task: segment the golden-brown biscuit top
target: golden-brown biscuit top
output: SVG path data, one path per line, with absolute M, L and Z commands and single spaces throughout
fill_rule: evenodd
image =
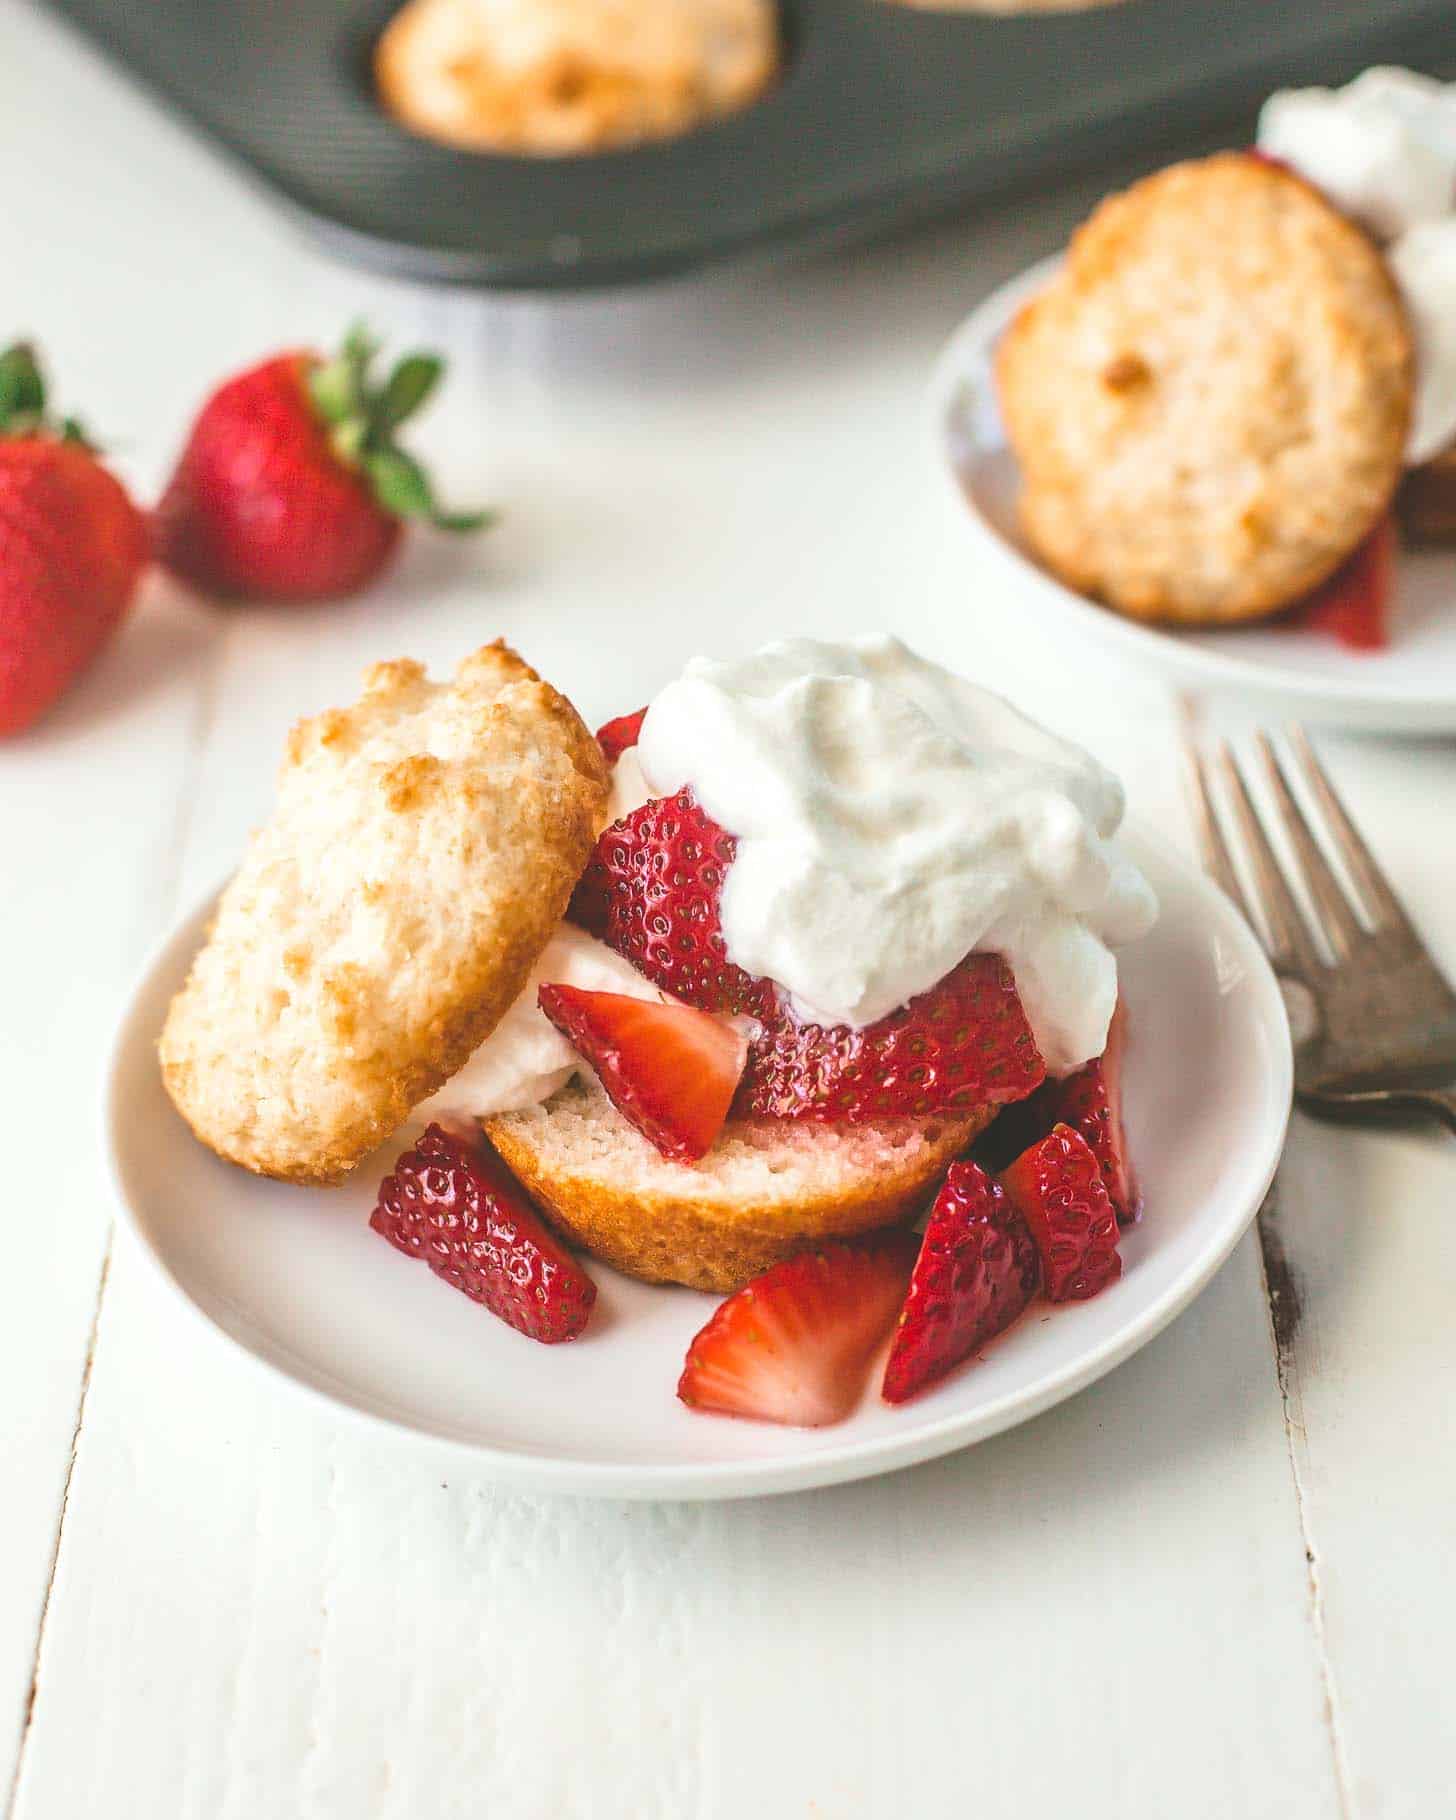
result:
M 1040 557 L 1070 584 L 1138 617 L 1208 623 L 1259 616 L 1291 603 L 1329 576 L 1386 511 L 1400 474 L 1412 403 L 1414 358 L 1405 312 L 1384 259 L 1371 241 L 1294 174 L 1243 153 L 1173 166 L 1105 202 L 1076 234 L 1062 273 L 1019 315 L 998 351 L 998 384 L 1008 431 L 1021 468 L 1023 526 Z
M 208 940 L 168 1015 L 159 1050 L 168 1092 L 199 1137 L 222 1155 L 261 1173 L 305 1182 L 341 1178 L 467 1059 L 512 1002 L 561 916 L 606 810 L 606 772 L 598 746 L 568 702 L 499 642 L 465 659 L 451 683 L 431 683 L 419 664 L 406 660 L 374 666 L 357 703 L 302 722 L 289 737 L 275 809 L 222 896 Z

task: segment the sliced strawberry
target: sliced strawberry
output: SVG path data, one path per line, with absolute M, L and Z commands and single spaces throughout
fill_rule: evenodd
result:
M 1048 1079 L 1026 1100 L 1007 1108 L 974 1146 L 975 1158 L 990 1170 L 1002 1170 L 1061 1122 L 1069 1126 L 1085 1139 L 1098 1161 L 1120 1225 L 1134 1223 L 1141 1213 L 1141 1196 L 1130 1160 L 1123 1119 L 1121 1080 L 1126 1038 L 1126 1011 L 1120 1000 L 1110 1025 L 1105 1053 L 1063 1080 Z
M 1113 1206 L 1121 1225 L 1136 1221 L 1141 1211 L 1141 1197 L 1128 1149 L 1122 1111 L 1122 1069 L 1127 1037 L 1127 1022 L 1124 1004 L 1120 1000 L 1111 1022 L 1104 1054 L 1062 1082 L 1047 1083 L 1053 1102 L 1052 1123 L 1065 1123 L 1082 1136 L 1098 1161 Z
M 609 764 L 614 764 L 624 750 L 634 747 L 638 742 L 641 726 L 647 711 L 645 707 L 633 713 L 610 720 L 597 730 L 596 738 L 605 758 Z
M 761 1024 L 739 1100 L 745 1113 L 778 1118 L 816 1117 L 853 1121 L 905 1115 L 944 1116 L 1023 1098 L 1039 1084 L 1045 1071 L 1006 965 L 996 956 L 972 955 L 936 986 L 893 1014 L 862 1030 L 804 1024 L 792 1013 L 771 982 L 750 975 L 727 959 L 719 912 L 722 883 L 736 853 L 736 843 L 685 790 L 670 798 L 652 800 L 604 832 L 574 896 L 571 916 L 676 998 L 705 1010 L 748 1014 Z
M 723 879 L 736 851 L 736 841 L 704 812 L 688 789 L 667 798 L 654 798 L 604 831 L 570 905 L 572 919 L 630 961 L 640 973 L 678 999 L 703 1010 L 760 1015 L 772 1002 L 772 988 L 727 961 L 718 910 Z
M 544 1225 L 523 1190 L 492 1149 L 433 1123 L 412 1149 L 403 1153 L 382 1185 L 369 1225 L 407 1255 L 425 1260 L 431 1270 L 528 1337 L 549 1344 L 575 1339 L 585 1327 L 596 1297 L 596 1286 Z
M 1005 963 L 997 955 L 973 954 L 930 990 L 887 1017 L 862 1029 L 805 1024 L 776 999 L 770 1011 L 759 1010 L 763 1033 L 753 1044 L 740 1103 L 746 1112 L 764 1117 L 833 1119 L 851 1122 L 899 1116 L 950 1116 L 1024 1098 L 1040 1084 L 1046 1071 Z
M 1036 1295 L 1041 1279 L 1040 1255 L 1028 1226 L 999 1184 L 974 1163 L 963 1160 L 952 1165 L 931 1212 L 884 1375 L 882 1394 L 888 1402 L 901 1403 L 943 1376 L 1013 1322 Z
M 722 1130 L 743 1070 L 748 1048 L 746 1036 L 729 1022 L 687 1005 L 671 1004 L 547 983 L 539 988 L 539 1007 L 594 1068 L 614 1105 L 664 1156 L 686 1162 L 697 1161 L 708 1153 Z
M 722 1304 L 691 1344 L 677 1391 L 680 1399 L 697 1409 L 804 1428 L 830 1425 L 849 1414 L 862 1393 L 874 1352 L 890 1331 L 903 1301 L 917 1246 L 913 1234 L 897 1230 L 861 1241 L 832 1244 L 773 1266 Z
M 1397 544 L 1394 515 L 1388 513 L 1342 566 L 1299 609 L 1300 622 L 1308 628 L 1329 633 L 1348 648 L 1366 651 L 1384 649 L 1389 645 L 1387 614 L 1395 583 Z
M 1026 1221 L 1041 1254 L 1045 1291 L 1051 1301 L 1089 1299 L 1121 1275 L 1117 1221 L 1097 1160 L 1083 1138 L 1065 1124 L 1057 1124 L 1049 1135 L 1024 1153 L 1002 1174 L 1002 1185 Z

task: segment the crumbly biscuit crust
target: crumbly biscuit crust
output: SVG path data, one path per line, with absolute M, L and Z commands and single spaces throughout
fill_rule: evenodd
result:
M 1008 433 L 1023 474 L 1023 529 L 1040 557 L 1069 584 L 1139 618 L 1202 624 L 1254 618 L 1290 605 L 1332 573 L 1387 509 L 1400 475 L 1413 397 L 1413 351 L 1406 315 L 1385 261 L 1373 243 L 1294 174 L 1238 152 L 1165 169 L 1104 203 L 1075 235 L 1062 273 L 1016 318 L 998 353 L 998 385 Z
M 694 1166 L 667 1161 L 621 1117 L 595 1081 L 578 1081 L 540 1107 L 483 1120 L 487 1134 L 508 1166 L 562 1230 L 589 1251 L 636 1278 L 728 1293 L 774 1263 L 832 1237 L 846 1237 L 913 1219 L 923 1212 L 949 1164 L 994 1116 L 990 1108 L 957 1120 L 894 1120 L 844 1127 L 812 1121 L 731 1121 L 708 1157 Z
M 299 723 L 288 739 L 275 810 L 221 896 L 209 936 L 166 1020 L 159 1051 L 167 1091 L 198 1136 L 221 1155 L 261 1174 L 313 1184 L 340 1180 L 467 1059 L 520 991 L 532 964 L 560 919 L 606 812 L 606 771 L 598 746 L 569 703 L 499 641 L 463 660 L 450 684 L 431 683 L 420 665 L 405 659 L 372 667 L 358 702 Z

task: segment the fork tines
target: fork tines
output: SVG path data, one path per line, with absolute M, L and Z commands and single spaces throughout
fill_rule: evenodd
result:
M 1272 815 L 1261 815 L 1247 772 L 1226 740 L 1218 743 L 1214 760 L 1204 759 L 1190 736 L 1184 740 L 1194 825 L 1205 869 L 1252 923 L 1264 925 L 1266 946 L 1276 967 L 1306 979 L 1349 960 L 1357 949 L 1419 946 L 1409 922 L 1300 727 L 1289 729 L 1286 756 L 1262 730 L 1254 739 Z M 1228 826 L 1244 859 L 1245 890 L 1218 807 L 1215 777 L 1222 786 Z M 1290 857 L 1282 860 L 1267 828 L 1277 824 Z M 1341 881 L 1326 855 L 1327 848 L 1337 855 L 1349 878 Z

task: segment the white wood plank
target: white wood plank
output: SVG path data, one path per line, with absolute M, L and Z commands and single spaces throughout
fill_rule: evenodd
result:
M 112 1208 L 96 1134 L 109 1028 L 146 950 L 171 912 L 175 850 L 182 834 L 210 636 L 193 611 L 153 592 L 133 622 L 74 693 L 35 732 L 0 749 L 0 797 L 5 841 L 3 957 L 0 961 L 0 1098 L 19 1117 L 9 1130 L 5 1162 L 6 1268 L 0 1275 L 0 1376 L 6 1384 L 4 1545 L 0 1549 L 0 1786 L 6 1786 L 28 1701 L 39 1623 L 48 1581 Z
M 1388 1820 L 1425 1820 L 1456 1805 L 1456 1771 L 1450 1754 L 1449 1637 L 1456 1610 L 1456 1518 L 1453 1514 L 1453 1455 L 1456 1451 L 1456 1356 L 1451 1345 L 1451 1311 L 1456 1302 L 1456 1144 L 1442 1131 L 1370 1134 L 1301 1118 L 1295 1124 L 1283 1172 L 1277 1235 L 1288 1262 L 1286 1368 L 1294 1457 L 1303 1488 L 1337 1719 L 1347 1763 L 1352 1812 Z M 1327 739 L 1321 742 L 1340 789 L 1451 978 L 1456 979 L 1456 925 L 1450 911 L 1456 868 L 1449 836 L 1449 806 L 1456 798 L 1456 748 L 1436 742 L 1392 748 Z
M 507 1496 L 447 1465 L 313 1415 L 197 1336 L 124 1252 L 108 1299 L 16 1820 L 105 1811 L 116 1820 L 293 1814 L 344 1819 L 506 1814 L 525 1820 L 728 1820 L 728 1816 L 1058 1815 L 1072 1796 L 1087 1814 L 1222 1820 L 1231 1813 L 1335 1816 L 1329 1745 L 1305 1609 L 1305 1575 L 1252 1250 L 1246 1245 L 1194 1312 L 1105 1383 L 1026 1429 L 942 1463 L 859 1488 L 741 1506 L 629 1506 Z

